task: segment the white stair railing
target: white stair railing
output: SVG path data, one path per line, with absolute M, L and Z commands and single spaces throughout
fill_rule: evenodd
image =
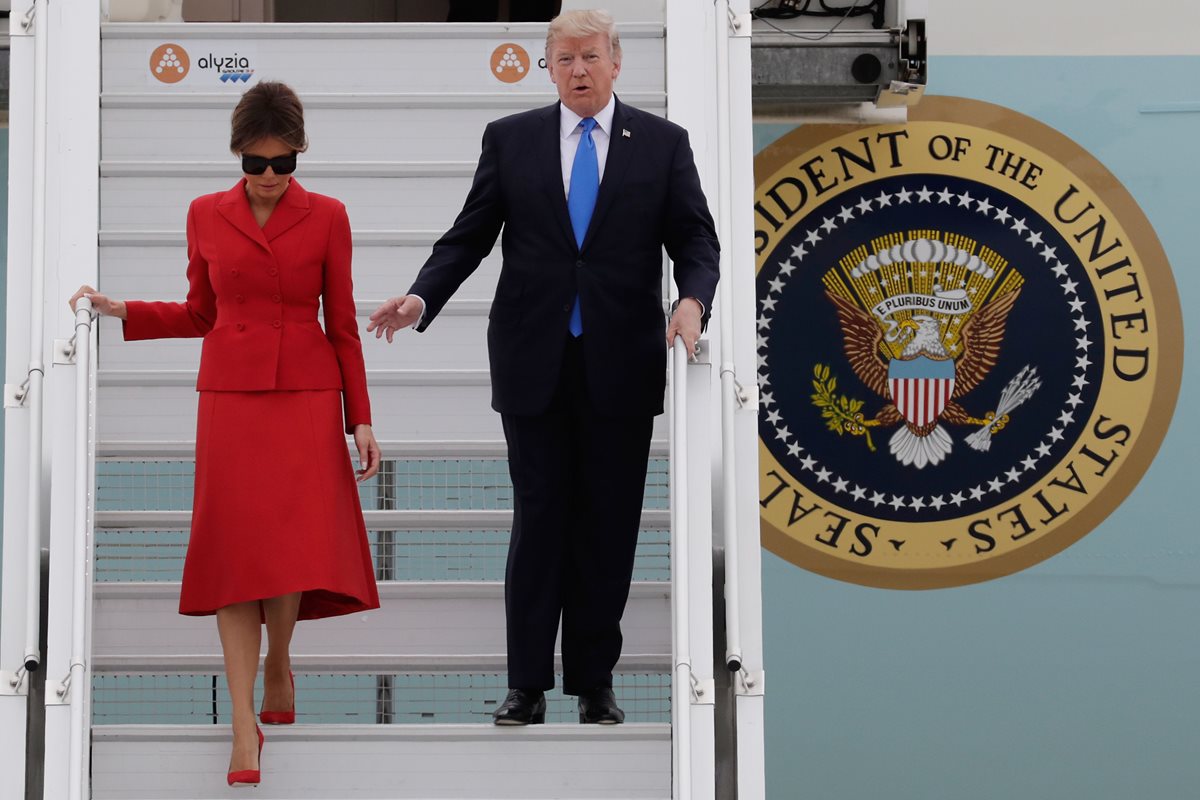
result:
M 84 768 L 89 726 L 87 718 L 89 636 L 90 628 L 92 507 L 93 491 L 92 468 L 92 433 L 94 417 L 93 385 L 94 317 L 89 299 L 81 298 L 77 303 L 75 317 L 75 334 L 67 345 L 66 359 L 73 358 L 76 367 L 73 451 L 74 492 L 72 566 L 71 650 L 68 675 L 54 690 L 56 695 L 49 700 L 67 702 L 70 706 L 68 800 L 82 800 L 86 797 Z
M 25 639 L 19 675 L 36 670 L 42 664 L 39 643 L 40 620 L 41 568 L 43 433 L 44 334 L 44 281 L 46 261 L 46 148 L 48 65 L 48 28 L 47 0 L 37 0 L 21 24 L 34 35 L 34 80 L 32 222 L 30 353 L 27 377 L 12 400 L 30 410 L 29 434 L 25 623 Z
M 673 651 L 672 716 L 673 752 L 673 799 L 678 800 L 708 800 L 715 797 L 715 692 L 712 669 L 713 624 L 711 499 L 710 494 L 710 444 L 707 434 L 710 411 L 710 369 L 706 361 L 691 360 L 682 337 L 677 337 L 671 348 L 671 433 L 670 437 L 671 591 Z M 702 343 L 702 353 L 707 351 L 707 343 Z
M 41 570 L 40 519 L 36 516 L 41 504 L 41 453 L 28 448 L 41 445 L 41 386 L 43 378 L 41 320 L 34 320 L 41 305 L 32 301 L 42 279 L 36 266 L 44 261 L 44 249 L 39 249 L 40 258 L 35 259 L 33 237 L 44 245 L 44 185 L 35 191 L 35 173 L 44 180 L 44 170 L 34 169 L 34 150 L 38 149 L 44 166 L 44 138 L 35 149 L 33 140 L 44 132 L 45 106 L 42 83 L 35 87 L 33 79 L 37 64 L 45 65 L 44 25 L 36 24 L 33 2 L 17 2 L 11 12 L 10 50 L 13 78 L 11 90 L 12 129 L 8 144 L 12 198 L 9 204 L 7 352 L 8 365 L 4 395 L 6 436 L 4 527 L 1 536 L 4 555 L 0 603 L 0 775 L 4 775 L 5 791 L 24 792 L 26 739 L 32 672 L 40 663 L 38 635 Z
M 735 425 L 735 411 L 746 404 L 748 399 L 737 380 L 734 359 L 733 277 L 730 273 L 730 251 L 735 245 L 732 235 L 731 190 L 731 148 L 730 144 L 729 27 L 735 24 L 728 0 L 718 0 L 715 5 L 715 76 L 717 107 L 717 216 L 718 236 L 725 245 L 721 252 L 721 274 L 726 277 L 719 283 L 720 374 L 722 479 L 722 505 L 724 544 L 726 665 L 732 672 L 739 672 L 742 666 L 739 570 L 739 538 L 737 534 L 737 485 Z
M 721 383 L 723 520 L 722 531 L 726 609 L 726 665 L 733 674 L 737 796 L 742 800 L 759 800 L 765 797 L 764 722 L 765 681 L 763 667 L 761 569 L 759 538 L 756 343 L 756 300 L 753 207 L 754 186 L 751 87 L 751 9 L 760 5 L 754 0 L 714 0 L 717 22 L 715 41 L 719 198 L 719 231 L 728 263 L 723 265 L 719 311 L 721 318 Z
M 687 800 L 692 797 L 691 728 L 691 705 L 692 679 L 690 632 L 690 575 L 686 545 L 689 517 L 688 508 L 689 492 L 687 483 L 688 429 L 687 379 L 688 347 L 680 335 L 672 344 L 671 412 L 671 452 L 669 462 L 669 484 L 671 519 L 671 594 L 674 662 L 673 667 L 673 698 L 672 707 L 674 798 Z

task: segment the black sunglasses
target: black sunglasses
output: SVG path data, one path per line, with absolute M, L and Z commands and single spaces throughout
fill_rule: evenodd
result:
M 292 153 L 291 155 L 272 158 L 242 154 L 242 168 L 244 173 L 257 176 L 264 174 L 269 165 L 276 175 L 289 175 L 296 171 L 297 163 L 297 153 Z

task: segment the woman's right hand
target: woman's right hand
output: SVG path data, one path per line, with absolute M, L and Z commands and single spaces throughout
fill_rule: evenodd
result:
M 74 313 L 77 300 L 82 297 L 88 298 L 92 304 L 92 308 L 98 313 L 102 315 L 112 316 L 123 320 L 127 318 L 126 305 L 124 301 L 110 299 L 105 295 L 98 293 L 92 286 L 84 285 L 69 299 L 69 305 Z

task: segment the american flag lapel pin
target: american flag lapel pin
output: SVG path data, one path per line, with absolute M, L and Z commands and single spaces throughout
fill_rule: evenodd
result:
M 623 129 L 622 132 L 623 137 L 627 138 L 631 138 L 631 134 L 629 130 L 627 129 Z

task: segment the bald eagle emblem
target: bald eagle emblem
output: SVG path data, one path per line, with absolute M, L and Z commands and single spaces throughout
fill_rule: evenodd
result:
M 858 379 L 885 402 L 871 420 L 857 412 L 837 430 L 869 437 L 869 429 L 899 426 L 888 442 L 890 451 L 901 464 L 919 469 L 942 463 L 953 450 L 953 439 L 942 423 L 978 428 L 965 440 L 972 449 L 987 451 L 992 437 L 1009 423 L 1009 413 L 1041 386 L 1035 368 L 1026 365 L 1008 385 L 995 409 L 980 417 L 970 414 L 960 400 L 981 384 L 996 365 L 1004 339 L 1007 320 L 1020 295 L 1023 278 L 993 253 L 987 261 L 963 248 L 924 235 L 906 240 L 897 235 L 878 241 L 879 250 L 865 259 L 857 251 L 825 275 L 826 296 L 835 308 L 841 328 L 844 354 Z

